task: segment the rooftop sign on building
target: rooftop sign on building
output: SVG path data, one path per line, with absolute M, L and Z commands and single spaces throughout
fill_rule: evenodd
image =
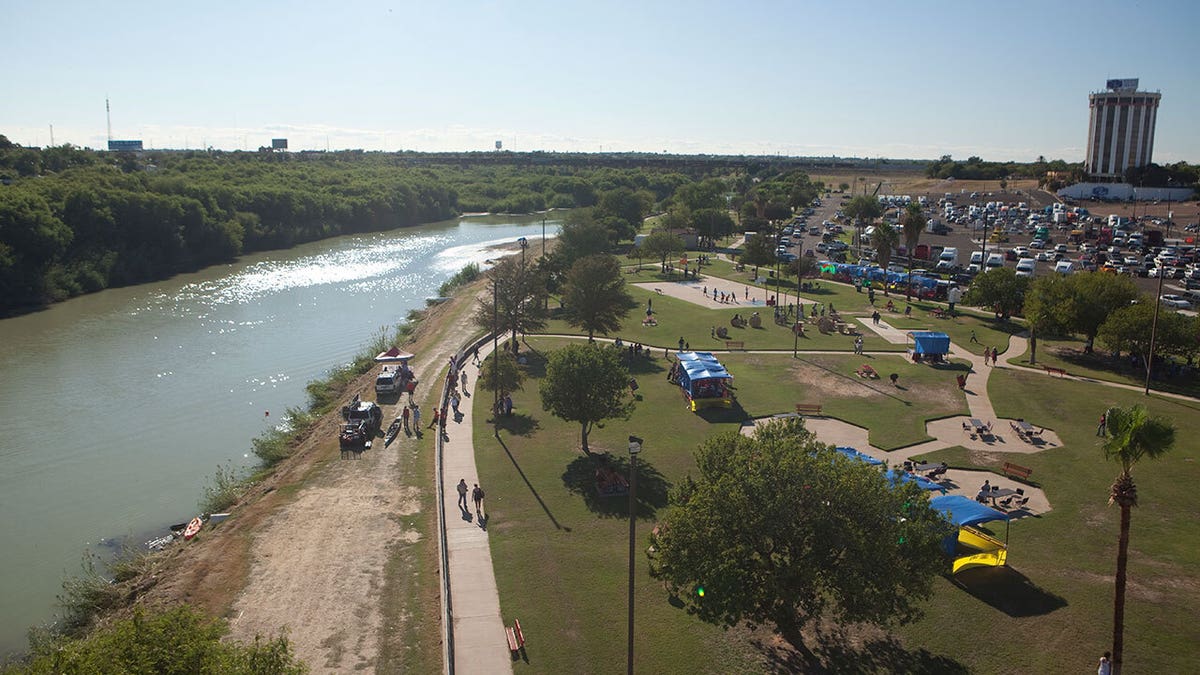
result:
M 1139 83 L 1139 78 L 1126 78 L 1122 79 L 1109 79 L 1106 84 L 1106 88 L 1112 91 L 1122 93 L 1131 93 L 1137 91 Z

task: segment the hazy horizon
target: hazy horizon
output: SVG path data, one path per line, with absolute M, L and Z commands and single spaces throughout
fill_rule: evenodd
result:
M 253 150 L 285 137 L 291 150 L 488 151 L 498 141 L 514 152 L 624 152 L 862 158 L 963 159 L 975 155 L 990 161 L 1083 160 L 1088 123 L 1088 93 L 1101 90 L 1108 78 L 1139 77 L 1143 90 L 1162 91 L 1153 158 L 1159 164 L 1200 160 L 1200 138 L 1191 127 L 1190 113 L 1200 107 L 1200 86 L 1189 47 L 1200 5 L 1174 0 L 1140 3 L 1135 11 L 1117 1 L 1041 3 L 1023 0 L 987 7 L 926 1 L 856 4 L 853 11 L 827 5 L 764 1 L 735 5 L 716 2 L 612 3 L 584 6 L 538 1 L 434 6 L 412 2 L 349 2 L 332 9 L 279 2 L 197 7 L 141 2 L 101 5 L 73 0 L 50 1 L 0 10 L 8 30 L 0 54 L 11 65 L 0 107 L 0 133 L 25 146 L 54 144 L 106 147 L 105 98 L 111 99 L 113 139 L 141 139 L 147 148 Z

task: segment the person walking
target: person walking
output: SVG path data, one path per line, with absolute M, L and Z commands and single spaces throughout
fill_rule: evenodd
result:
M 457 491 L 459 495 L 458 504 L 463 512 L 468 510 L 467 494 L 469 489 L 464 477 L 463 477 L 457 485 Z
M 472 498 L 474 503 L 476 515 L 482 518 L 482 505 L 485 495 L 484 491 L 476 482 L 472 491 Z
M 412 406 L 412 418 L 413 430 L 420 436 L 420 410 L 419 405 L 414 403 Z
M 1099 419 L 1098 426 L 1096 432 L 1096 436 L 1102 437 L 1106 437 L 1106 431 L 1107 413 L 1106 411 L 1102 413 Z
M 1101 657 L 1098 664 L 1097 675 L 1111 675 L 1111 652 L 1105 651 Z
M 970 340 L 970 342 L 975 344 L 979 344 L 979 341 L 977 337 L 976 332 L 973 328 L 971 331 Z
M 403 428 L 407 436 L 410 431 L 410 416 L 411 412 L 409 406 L 404 406 L 402 413 Z
M 456 392 L 451 395 L 450 399 L 450 403 L 454 413 L 456 417 L 460 415 L 459 407 L 461 400 Z
M 461 385 L 464 395 L 469 395 L 467 390 L 468 376 L 465 370 L 461 374 L 460 381 L 461 379 Z
M 435 407 L 431 422 L 426 428 L 431 429 L 438 425 L 440 417 L 440 410 Z
M 989 360 L 991 356 L 990 347 L 985 347 L 983 355 L 984 362 L 985 366 L 989 366 Z
M 678 342 L 679 350 L 682 351 L 684 350 L 685 340 L 681 335 Z

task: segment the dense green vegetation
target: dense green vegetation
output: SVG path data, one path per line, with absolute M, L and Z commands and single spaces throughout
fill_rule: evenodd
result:
M 33 675 L 67 673 L 188 674 L 259 675 L 303 673 L 307 670 L 295 659 L 288 641 L 283 636 L 268 640 L 258 639 L 251 646 L 221 640 L 229 630 L 224 620 L 207 618 L 194 610 L 182 606 L 150 614 L 138 610 L 131 618 L 120 620 L 81 639 L 48 644 L 33 654 L 28 662 L 3 668 L 4 675 Z
M 550 208 L 596 207 L 599 216 L 623 225 L 619 234 L 630 236 L 646 212 L 693 178 L 677 172 L 544 163 L 540 165 L 420 161 L 406 155 L 353 152 L 328 153 L 150 152 L 137 155 L 83 150 L 69 146 L 42 149 L 17 147 L 0 137 L 0 316 L 104 288 L 143 282 L 229 260 L 243 253 L 279 248 L 328 237 L 408 226 L 452 217 L 465 212 L 529 212 Z

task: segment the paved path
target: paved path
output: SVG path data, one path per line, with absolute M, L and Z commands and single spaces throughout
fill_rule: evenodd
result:
M 472 428 L 473 397 L 464 397 L 460 406 L 461 416 L 455 422 L 453 415 L 447 425 L 448 440 L 443 445 L 444 502 L 453 620 L 454 661 L 456 673 L 512 673 L 512 662 L 507 646 L 486 526 L 487 499 L 484 500 L 484 520 L 458 507 L 457 483 L 464 478 L 471 489 L 479 481 L 475 463 Z M 468 377 L 467 392 L 473 396 L 478 379 L 478 368 L 471 362 L 464 367 Z M 481 360 L 491 351 L 491 344 L 479 350 Z M 427 426 L 431 411 L 423 411 L 422 427 Z M 489 406 L 486 401 L 482 410 L 486 412 Z M 473 509 L 469 493 L 468 506 Z M 481 485 L 486 494 L 488 485 Z

